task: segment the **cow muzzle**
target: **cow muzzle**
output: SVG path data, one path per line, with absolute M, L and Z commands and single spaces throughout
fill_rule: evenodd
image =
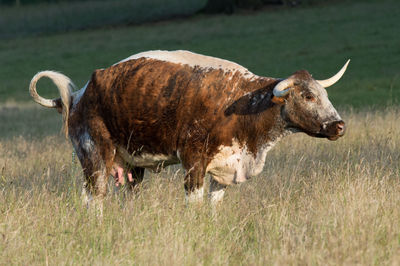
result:
M 344 121 L 340 120 L 341 121 L 336 121 L 325 124 L 322 127 L 321 134 L 325 135 L 328 139 L 333 141 L 336 140 L 344 135 L 346 129 Z

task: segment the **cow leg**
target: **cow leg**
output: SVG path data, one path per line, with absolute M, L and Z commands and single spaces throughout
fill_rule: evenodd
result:
M 144 170 L 146 169 L 139 167 L 135 167 L 129 171 L 128 172 L 128 189 L 131 191 L 136 192 L 140 183 L 143 181 L 144 175 Z
M 204 182 L 205 168 L 203 167 L 198 163 L 193 166 L 189 168 L 189 167 L 185 166 L 186 169 L 190 169 L 185 173 L 184 184 L 186 198 L 186 202 L 189 203 L 202 203 L 203 201 L 204 187 Z
M 104 169 L 102 169 L 94 172 L 90 171 L 84 171 L 85 180 L 84 182 L 82 194 L 83 199 L 83 203 L 87 206 L 88 210 L 93 211 L 99 216 L 102 217 L 103 209 L 103 200 L 106 194 L 107 186 L 107 180 Z
M 85 179 L 82 192 L 84 204 L 90 209 L 96 211 L 101 217 L 103 208 L 103 200 L 107 192 L 108 177 L 112 169 L 113 162 L 115 155 L 115 149 L 111 140 L 107 138 L 105 131 L 102 131 L 103 135 L 95 135 L 91 136 L 89 132 L 85 131 L 77 136 L 71 136 L 72 143 L 82 166 Z
M 210 185 L 208 196 L 211 204 L 214 208 L 221 203 L 222 203 L 224 194 L 227 186 L 219 183 L 212 177 L 211 176 Z

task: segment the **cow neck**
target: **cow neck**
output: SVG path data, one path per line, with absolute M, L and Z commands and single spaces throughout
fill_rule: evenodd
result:
M 254 89 L 233 103 L 225 112 L 226 115 L 230 115 L 234 114 L 238 116 L 239 130 L 237 135 L 239 142 L 244 144 L 248 147 L 249 151 L 255 154 L 262 146 L 269 145 L 278 141 L 283 137 L 291 133 L 290 131 L 286 129 L 286 123 L 282 116 L 282 111 L 283 105 L 279 105 L 272 102 L 273 93 L 272 93 L 274 86 L 281 80 L 277 79 L 261 78 L 258 80 L 253 80 L 249 86 L 254 86 Z

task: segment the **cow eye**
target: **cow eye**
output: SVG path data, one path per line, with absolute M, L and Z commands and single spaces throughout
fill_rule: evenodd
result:
M 308 93 L 305 97 L 306 100 L 309 101 L 315 101 L 315 97 L 313 95 L 309 94 Z

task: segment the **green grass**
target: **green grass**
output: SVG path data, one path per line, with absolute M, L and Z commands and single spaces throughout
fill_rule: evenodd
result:
M 0 42 L 0 56 L 2 65 L 0 69 L 0 101 L 5 102 L 11 99 L 18 102 L 29 101 L 28 84 L 35 73 L 44 69 L 58 70 L 68 75 L 79 87 L 84 85 L 94 69 L 107 67 L 123 58 L 138 52 L 153 49 L 186 49 L 235 61 L 248 68 L 256 74 L 274 77 L 287 77 L 296 70 L 307 69 L 318 79 L 324 79 L 335 73 L 349 57 L 352 61 L 343 79 L 336 85 L 328 90 L 330 97 L 335 105 L 362 108 L 369 106 L 380 107 L 399 103 L 400 95 L 400 46 L 399 21 L 396 15 L 400 13 L 400 2 L 392 0 L 382 1 L 352 1 L 327 4 L 312 7 L 267 9 L 253 13 L 211 16 L 197 16 L 193 18 L 149 24 L 140 26 L 91 30 L 39 37 L 30 37 L 4 40 Z M 57 96 L 56 89 L 43 81 L 38 86 L 40 92 L 47 96 Z
M 67 1 L 50 4 L 44 4 L 29 5 L 21 7 L 8 7 L 2 6 L 0 10 L 0 38 L 12 38 L 26 36 L 30 36 L 45 35 L 51 33 L 60 33 L 68 31 L 133 24 L 155 21 L 177 17 L 182 17 L 192 15 L 205 5 L 205 0 L 188 0 L 184 1 L 172 0 L 165 1 L 161 0 L 137 0 L 133 1 L 125 0 L 112 1 L 96 0 L 72 2 Z
M 103 222 L 89 216 L 80 199 L 82 180 L 80 168 L 71 164 L 71 145 L 60 136 L 54 136 L 59 129 L 52 121 L 51 114 L 47 119 L 50 136 L 43 135 L 44 122 L 38 121 L 36 125 L 29 120 L 43 114 L 38 108 L 15 106 L 14 119 L 20 121 L 15 132 L 36 132 L 33 138 L 23 136 L 1 139 L 0 144 L 0 265 L 35 265 L 39 264 L 58 265 L 116 265 L 276 265 L 398 265 L 400 261 L 400 199 L 399 158 L 400 140 L 399 107 L 378 111 L 341 113 L 349 127 L 346 136 L 335 142 L 312 138 L 302 133 L 287 137 L 268 153 L 263 173 L 243 184 L 229 187 L 223 204 L 213 216 L 208 205 L 185 207 L 182 170 L 176 167 L 167 168 L 158 174 L 146 173 L 144 183 L 139 193 L 133 196 L 120 192 L 115 192 L 111 182 L 110 192 L 105 202 Z

